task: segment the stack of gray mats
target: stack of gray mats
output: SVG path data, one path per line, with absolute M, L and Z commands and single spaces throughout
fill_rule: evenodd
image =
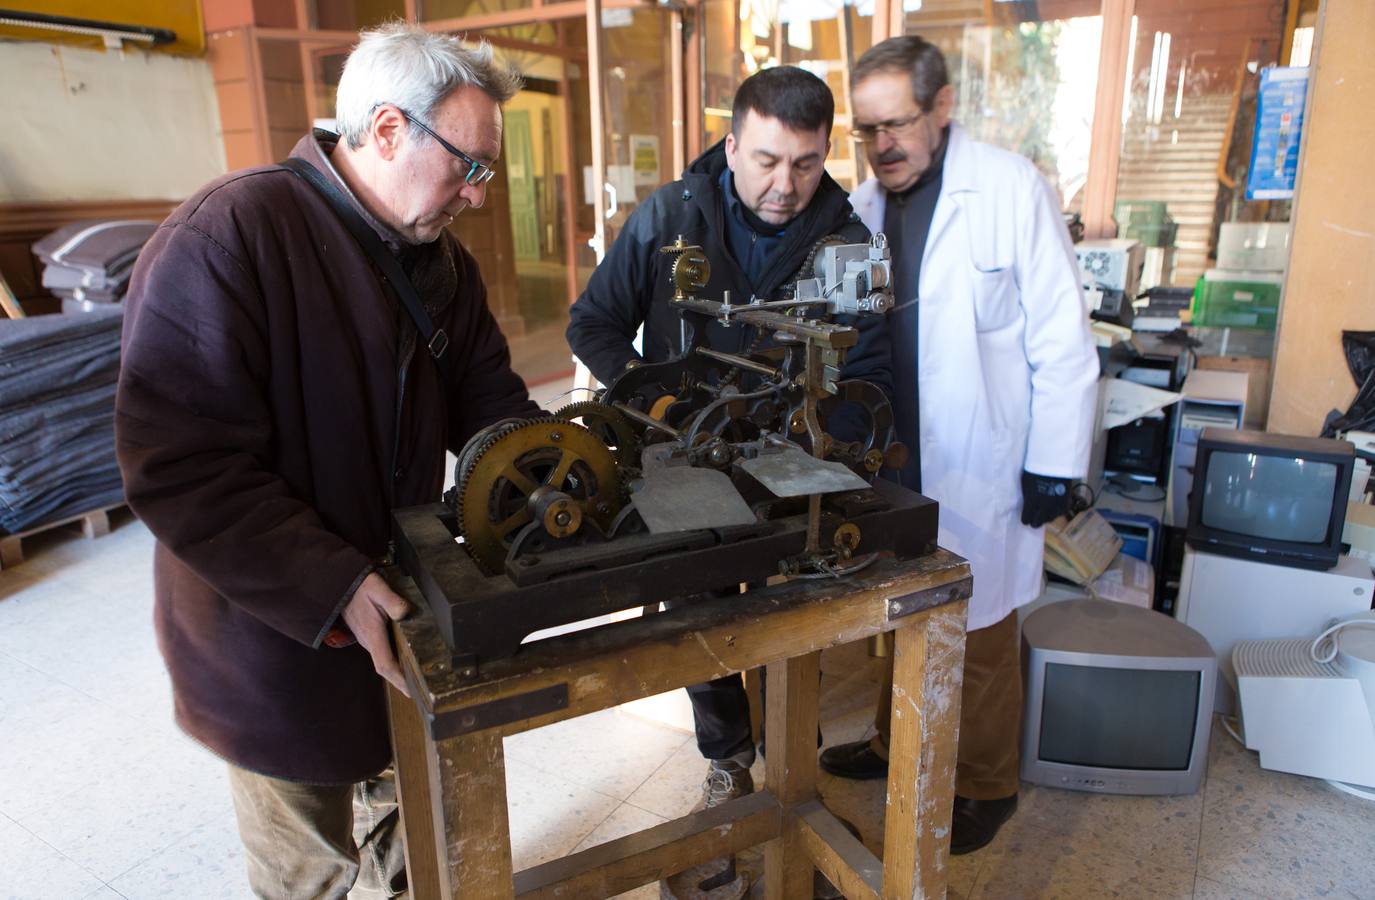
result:
M 115 459 L 113 421 L 115 390 L 119 367 L 122 306 L 106 306 L 86 316 L 48 315 L 0 321 L 0 534 L 20 532 L 42 524 L 123 503 L 122 484 Z
M 158 226 L 158 222 L 142 220 L 95 220 L 70 223 L 33 244 L 32 250 L 45 264 L 41 285 L 63 300 L 63 312 L 90 312 L 103 305 L 118 303 L 126 292 L 134 263 L 140 250 Z

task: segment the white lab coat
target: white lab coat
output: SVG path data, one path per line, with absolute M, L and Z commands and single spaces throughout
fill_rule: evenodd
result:
M 1080 287 L 1074 252 L 1053 189 L 1026 158 L 970 139 L 958 125 L 952 124 L 941 187 L 921 265 L 918 352 L 922 492 L 940 503 L 939 544 L 970 560 L 974 584 L 967 629 L 991 626 L 1041 593 L 1043 532 L 1020 524 L 1022 470 L 1055 477 L 1083 477 L 1087 469 L 1099 366 Z M 870 231 L 882 231 L 886 191 L 872 178 L 857 188 L 850 201 Z M 898 397 L 911 400 L 911 391 L 897 384 Z

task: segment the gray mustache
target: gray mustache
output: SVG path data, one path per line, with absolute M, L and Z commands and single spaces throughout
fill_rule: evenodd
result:
M 887 164 L 907 160 L 907 154 L 896 148 L 890 148 L 890 150 L 882 153 L 877 161 L 881 164 Z

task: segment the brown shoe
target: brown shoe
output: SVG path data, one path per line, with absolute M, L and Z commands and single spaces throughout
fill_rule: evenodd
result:
M 729 759 L 724 760 L 710 760 L 707 775 L 702 786 L 702 797 L 693 811 L 717 806 L 731 800 L 743 797 L 754 792 L 754 785 L 749 768 Z

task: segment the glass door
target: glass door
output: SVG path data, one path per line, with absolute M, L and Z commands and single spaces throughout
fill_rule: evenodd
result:
M 574 368 L 563 336 L 568 323 L 568 308 L 584 286 L 594 263 L 585 245 L 593 222 L 584 184 L 591 161 L 586 39 L 578 20 L 535 22 L 467 32 L 468 40 L 484 39 L 493 44 L 497 57 L 516 66 L 524 75 L 524 87 L 504 108 L 503 153 L 481 209 L 467 211 L 450 227 L 480 263 L 490 306 L 510 343 L 514 366 L 532 388 L 570 375 Z
M 673 148 L 681 144 L 682 116 L 682 52 L 672 47 L 680 31 L 675 26 L 682 13 L 659 7 L 605 8 L 601 12 L 603 56 L 604 121 L 601 126 L 603 156 L 602 191 L 606 200 L 604 234 L 608 250 L 631 213 L 664 184 L 679 177 L 681 166 Z

